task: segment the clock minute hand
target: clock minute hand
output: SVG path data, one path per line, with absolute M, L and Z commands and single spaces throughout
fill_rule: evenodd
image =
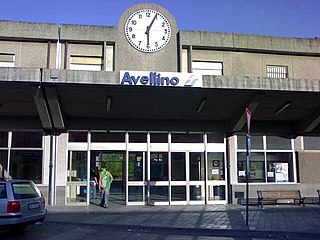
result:
M 147 33 L 147 44 L 149 47 L 149 39 L 150 29 L 152 26 L 154 22 L 157 17 L 157 12 L 154 17 L 149 25 L 149 27 L 148 25 L 145 33 L 146 35 Z

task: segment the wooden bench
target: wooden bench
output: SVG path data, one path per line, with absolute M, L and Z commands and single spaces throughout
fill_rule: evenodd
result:
M 278 200 L 293 200 L 293 203 L 303 204 L 304 207 L 305 205 L 305 198 L 303 197 L 301 197 L 300 190 L 269 190 L 267 191 L 257 191 L 258 197 L 258 206 L 261 205 L 259 206 L 263 207 L 263 203 L 270 203 L 277 204 L 278 202 Z

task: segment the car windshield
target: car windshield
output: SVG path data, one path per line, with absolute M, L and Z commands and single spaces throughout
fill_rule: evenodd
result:
M 27 198 L 40 197 L 41 195 L 40 191 L 35 187 L 35 185 L 29 182 L 18 182 L 16 183 L 12 183 L 12 186 L 15 200 L 16 199 L 22 199 Z
M 7 198 L 6 187 L 6 185 L 4 184 L 0 184 L 0 199 L 4 199 Z

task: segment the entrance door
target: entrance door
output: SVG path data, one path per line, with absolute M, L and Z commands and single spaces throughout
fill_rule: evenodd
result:
M 130 151 L 128 155 L 128 167 L 127 171 L 128 180 L 127 178 L 128 183 L 127 190 L 126 189 L 127 194 L 126 203 L 128 205 L 144 205 L 145 203 L 145 190 L 146 192 L 145 183 L 145 174 L 146 152 L 137 151 Z
M 99 173 L 102 166 L 104 165 L 108 171 L 110 171 L 113 177 L 113 181 L 111 185 L 110 192 L 110 202 L 119 204 L 124 205 L 125 203 L 125 192 L 126 186 L 125 175 L 126 177 L 125 170 L 125 151 L 91 151 L 91 158 L 90 165 L 91 171 L 93 170 L 98 178 L 99 182 Z M 98 199 L 91 199 L 91 204 L 98 204 L 100 200 L 101 194 L 97 193 Z
M 87 191 L 88 187 L 87 180 L 87 151 L 69 151 L 68 156 L 67 177 L 66 200 L 66 204 L 75 205 L 87 205 Z
M 203 152 L 188 152 L 189 174 L 189 179 L 188 186 L 187 186 L 189 190 L 189 203 L 192 204 L 205 204 L 205 153 Z
M 205 152 L 191 152 L 188 151 L 184 152 L 171 152 L 171 179 L 170 183 L 171 191 L 171 204 L 175 205 L 180 204 L 205 204 Z
M 210 203 L 220 203 L 225 204 L 227 201 L 226 195 L 227 193 L 226 185 L 227 187 L 226 178 L 226 169 L 224 153 L 222 152 L 208 152 L 207 155 L 207 202 Z

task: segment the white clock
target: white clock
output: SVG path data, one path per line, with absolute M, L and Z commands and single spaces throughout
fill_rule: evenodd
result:
M 143 52 L 156 52 L 164 48 L 168 43 L 170 39 L 171 35 L 171 27 L 168 20 L 164 15 L 157 11 L 150 9 L 142 9 L 133 13 L 127 20 L 125 26 L 125 34 L 127 39 L 132 46 L 137 49 Z

